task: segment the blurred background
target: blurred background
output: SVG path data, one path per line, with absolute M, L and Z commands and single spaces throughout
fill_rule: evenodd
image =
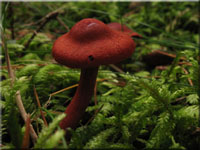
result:
M 198 145 L 200 127 L 199 116 L 200 93 L 199 48 L 199 6 L 197 2 L 191 2 L 186 2 L 9 2 L 1 2 L 1 20 L 2 24 L 1 29 L 1 95 L 2 125 L 1 129 L 2 141 L 1 148 L 7 148 L 109 148 L 150 149 L 148 148 L 165 149 L 173 148 L 180 149 L 196 149 Z M 85 18 L 95 18 L 107 24 L 113 22 L 117 22 L 127 26 L 135 32 L 142 36 L 142 38 L 132 37 L 136 44 L 136 48 L 132 57 L 119 63 L 106 66 L 101 66 L 98 77 L 97 89 L 84 117 L 75 131 L 72 131 L 73 135 L 70 143 L 67 143 L 64 138 L 64 132 L 58 128 L 59 118 L 56 123 L 55 118 L 60 115 L 66 108 L 73 96 L 76 88 L 70 88 L 57 93 L 56 92 L 70 86 L 77 84 L 79 80 L 80 71 L 77 69 L 71 69 L 56 63 L 51 54 L 53 42 L 60 36 L 69 31 L 73 25 Z M 23 104 L 27 113 L 31 114 L 32 125 L 39 138 L 35 141 L 25 138 L 26 125 L 21 116 L 20 109 L 16 104 L 16 91 L 20 91 Z M 45 124 L 54 123 L 54 128 L 45 127 Z M 41 116 L 40 111 L 41 109 L 45 118 Z M 39 100 L 40 106 L 36 100 Z M 26 143 L 25 146 L 21 143 Z

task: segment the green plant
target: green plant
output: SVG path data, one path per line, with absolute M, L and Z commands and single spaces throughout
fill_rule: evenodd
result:
M 6 63 L 4 48 L 0 55 L 2 61 L 0 73 L 1 77 L 0 87 L 1 91 L 0 105 L 2 113 L 1 130 L 2 148 L 21 148 L 25 127 L 25 123 L 16 104 L 16 92 L 20 90 L 22 102 L 26 111 L 31 114 L 31 123 L 38 136 L 36 143 L 32 142 L 29 148 L 50 148 L 57 149 L 61 148 L 82 149 L 106 148 L 118 149 L 197 149 L 199 142 L 200 112 L 199 114 L 200 102 L 200 80 L 198 18 L 198 5 L 194 2 L 153 2 L 149 3 L 111 2 L 89 2 L 49 3 L 17 3 L 8 3 L 2 2 L 2 8 L 1 19 L 2 21 L 1 32 L 5 40 L 0 44 L 6 44 L 10 57 L 11 63 L 11 67 L 15 74 L 15 81 L 12 87 Z M 54 19 L 50 20 L 31 42 L 28 49 L 22 50 L 32 34 L 40 25 L 41 20 L 50 12 L 59 8 L 63 11 L 57 16 L 67 25 L 69 29 L 79 20 L 90 17 L 98 19 L 106 23 L 113 22 L 125 23 L 129 27 L 143 36 L 143 39 L 134 39 L 137 45 L 134 53 L 131 58 L 118 64 L 113 64 L 122 72 L 116 72 L 112 66 L 101 66 L 99 70 L 96 94 L 93 98 L 87 109 L 83 119 L 80 121 L 76 130 L 69 130 L 72 134 L 71 142 L 67 143 L 64 137 L 64 131 L 58 128 L 59 121 L 65 116 L 59 113 L 64 111 L 74 95 L 79 78 L 80 72 L 57 64 L 56 65 L 51 56 L 51 50 L 54 39 L 62 34 L 66 32 L 66 28 L 60 24 L 58 20 Z M 151 57 L 157 49 L 171 55 L 164 56 L 168 64 L 155 65 L 151 67 L 149 62 L 143 61 L 145 56 Z M 10 6 L 13 8 L 14 30 L 15 39 L 11 38 L 13 33 Z M 36 99 L 33 88 L 37 88 L 36 89 L 41 106 L 39 109 Z M 47 122 L 48 126 L 47 128 L 40 114 L 41 110 Z M 159 56 L 153 58 L 153 63 L 157 63 L 160 59 Z M 23 29 L 27 30 L 25 35 Z

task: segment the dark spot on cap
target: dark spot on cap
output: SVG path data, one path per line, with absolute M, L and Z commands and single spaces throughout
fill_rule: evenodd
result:
M 88 59 L 91 61 L 95 60 L 93 59 L 95 58 L 91 55 L 87 57 L 89 58 Z

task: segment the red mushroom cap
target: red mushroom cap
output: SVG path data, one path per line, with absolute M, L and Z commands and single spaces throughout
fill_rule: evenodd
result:
M 119 24 L 121 23 L 114 22 L 112 23 L 107 24 L 111 29 L 119 31 L 126 33 L 132 37 L 137 37 L 142 38 L 142 36 L 137 33 L 133 31 L 125 25 Z
M 54 44 L 52 53 L 56 61 L 60 63 L 69 67 L 76 68 L 84 68 L 97 67 L 100 65 L 104 65 L 118 62 L 131 56 L 135 48 L 135 44 L 131 38 L 131 37 L 126 34 L 111 29 L 106 25 L 102 22 L 98 20 L 87 18 L 89 19 L 84 19 L 79 22 L 73 26 L 71 30 L 57 39 Z

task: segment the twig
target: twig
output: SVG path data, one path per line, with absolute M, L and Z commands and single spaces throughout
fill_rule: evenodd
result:
M 30 118 L 30 114 L 27 114 L 27 115 L 26 119 L 27 117 L 26 122 L 26 127 L 23 139 L 22 148 L 23 149 L 27 149 L 29 147 L 30 133 L 30 122 L 31 122 Z
M 191 86 L 193 86 L 193 83 L 191 79 L 189 78 L 188 77 L 188 81 Z M 188 75 L 189 74 L 187 70 L 186 69 L 182 67 L 183 70 L 186 75 Z
M 178 98 L 177 97 L 175 101 L 171 102 L 171 104 L 175 104 L 184 100 L 185 100 L 187 96 L 183 96 L 183 97 Z
M 59 23 L 64 27 L 66 27 L 64 28 L 68 31 L 67 32 L 69 31 L 69 27 L 60 19 L 61 18 L 57 16 L 56 18 Z
M 200 136 L 200 127 L 198 127 L 195 129 L 196 130 L 192 132 L 192 135 L 194 135 L 197 134 L 195 135 L 199 134 Z
M 167 66 L 156 66 L 156 69 L 159 70 L 165 70 L 169 67 Z
M 20 69 L 26 66 L 27 65 L 22 64 L 20 65 L 11 65 L 11 68 L 14 69 Z M 0 69 L 8 69 L 7 66 L 0 66 Z M 48 64 L 34 64 L 40 66 L 44 66 Z
M 15 78 L 13 71 L 11 67 L 10 58 L 8 52 L 7 45 L 5 44 L 6 42 L 4 37 L 4 33 L 2 31 L 1 35 L 2 41 L 2 48 L 4 49 L 5 53 L 5 57 L 7 65 L 8 70 L 8 74 L 11 80 L 11 88 L 13 86 Z
M 172 58 L 176 58 L 176 55 L 174 54 L 168 53 L 160 50 L 156 50 L 151 53 L 158 53 L 162 55 L 165 55 Z M 186 60 L 186 58 L 184 57 L 179 58 L 182 60 Z
M 49 99 L 53 96 L 59 93 L 63 92 L 72 88 L 74 88 L 78 86 L 78 84 L 73 84 L 75 85 L 70 86 L 55 92 L 50 94 L 50 98 Z M 100 81 L 104 81 L 108 79 L 100 79 L 98 80 L 97 78 L 98 83 Z M 47 105 L 46 103 L 45 105 Z
M 11 67 L 10 59 L 6 43 L 4 38 L 4 34 L 2 32 L 2 46 L 5 52 L 6 60 L 8 71 L 9 76 L 11 79 L 11 87 L 13 87 L 15 78 L 13 71 Z M 26 122 L 26 116 L 27 114 L 24 108 L 21 98 L 20 92 L 19 89 L 16 93 L 16 102 L 18 106 L 19 110 L 24 121 Z M 34 130 L 32 126 L 32 124 L 30 128 L 30 132 L 32 139 L 33 143 L 35 143 L 37 138 L 37 135 Z
M 192 64 L 188 62 L 180 62 L 177 64 L 182 65 L 192 66 Z
M 41 108 L 41 106 L 37 92 L 35 87 L 33 88 L 34 90 L 34 94 L 36 98 L 38 106 L 40 110 L 40 113 L 44 122 L 45 126 L 49 126 L 48 125 L 43 112 Z
M 51 97 L 57 94 L 70 89 L 78 86 L 78 84 L 76 84 L 71 86 L 70 86 L 61 90 L 55 92 L 49 95 L 51 96 Z
M 49 98 L 44 105 L 45 108 L 47 108 L 50 102 L 52 96 L 53 96 L 59 93 L 63 92 L 72 88 L 74 88 L 78 86 L 78 84 L 76 84 L 71 86 L 70 86 L 63 89 L 50 94 Z M 108 80 L 109 79 L 97 79 L 97 82 Z
M 45 17 L 42 18 L 36 21 L 29 23 L 25 24 L 20 28 L 26 28 L 24 27 L 31 26 L 38 25 L 45 20 Z M 61 14 L 65 12 L 63 11 L 66 7 L 64 4 L 63 6 L 55 10 L 55 11 L 59 11 L 59 14 Z M 26 6 L 31 8 L 29 9 L 31 9 L 33 8 L 28 5 Z M 39 13 L 40 12 L 36 10 L 35 13 Z M 53 10 L 52 8 L 51 10 Z M 32 20 L 31 18 L 30 20 Z
M 78 86 L 78 84 L 76 84 L 71 86 L 70 86 L 63 89 L 50 94 L 50 96 L 46 103 L 44 105 L 45 109 L 49 104 L 52 96 L 53 96 L 57 94 L 70 89 Z
M 145 76 L 145 78 L 160 78 L 162 76 Z
M 185 99 L 187 96 L 182 96 L 184 97 L 177 98 L 175 102 L 177 102 Z
M 21 115 L 24 121 L 25 122 L 26 122 L 26 118 L 27 114 L 22 102 L 21 98 L 20 91 L 17 91 L 16 94 L 16 102 L 19 109 Z
M 125 73 L 125 72 L 115 65 L 113 64 L 108 65 L 113 68 L 115 70 L 121 73 Z
M 30 38 L 27 42 L 24 47 L 24 49 L 27 49 L 29 46 L 31 42 L 37 34 L 46 24 L 47 23 L 52 19 L 56 17 L 59 13 L 58 9 L 57 11 L 54 11 L 47 14 L 44 18 L 43 20 L 42 18 L 42 22 L 41 22 L 39 27 L 35 30 Z
M 19 109 L 21 115 L 24 121 L 25 123 L 27 119 L 27 114 L 22 102 L 21 97 L 19 89 L 16 93 L 16 102 Z M 34 130 L 33 126 L 30 124 L 30 133 L 33 143 L 35 143 L 38 137 L 35 131 Z
M 94 121 L 94 119 L 98 113 L 99 113 L 102 108 L 103 108 L 104 104 L 102 105 L 101 106 L 101 107 L 95 111 L 94 115 L 92 116 L 86 124 L 86 127 L 93 119 Z
M 48 110 L 48 112 L 52 114 L 59 115 L 63 113 L 63 112 L 54 111 Z M 41 114 L 37 114 L 31 119 L 37 122 L 37 120 L 40 115 Z M 45 115 L 48 113 L 44 112 L 42 113 Z M 39 134 L 39 131 L 38 132 Z

